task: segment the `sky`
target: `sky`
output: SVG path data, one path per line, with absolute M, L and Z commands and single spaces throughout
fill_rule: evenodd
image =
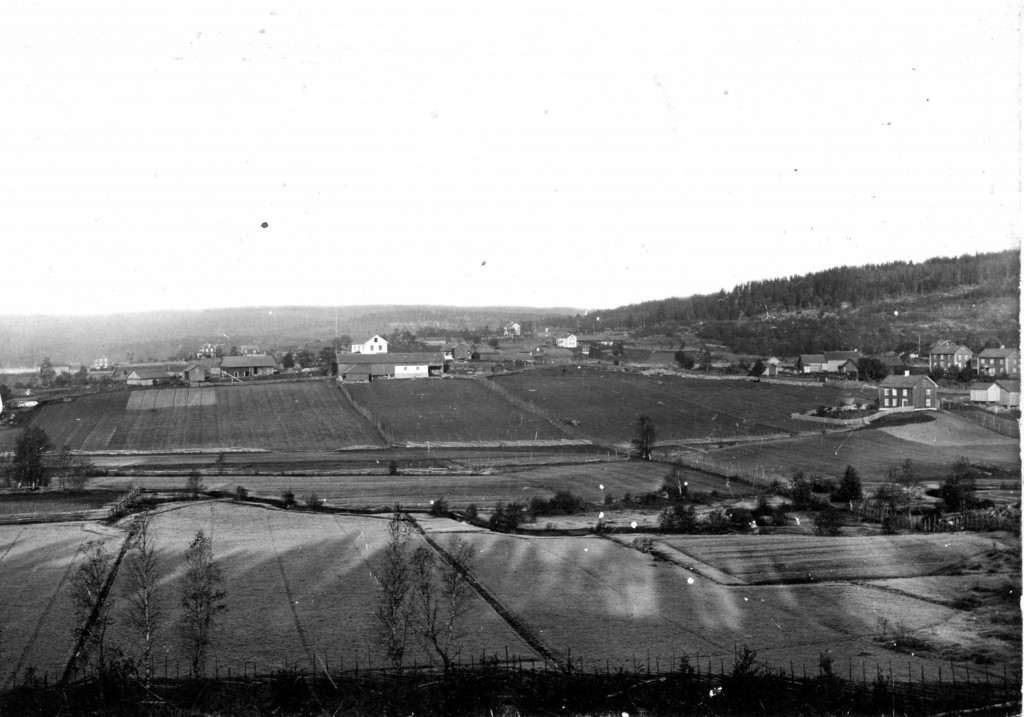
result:
M 730 288 L 738 283 L 847 265 L 1019 248 L 1021 233 L 1021 15 L 1015 2 L 530 2 L 183 2 L 142 7 L 133 2 L 7 2 L 0 25 L 0 198 L 4 289 L 0 313 L 96 313 L 260 305 L 430 304 L 606 307 Z

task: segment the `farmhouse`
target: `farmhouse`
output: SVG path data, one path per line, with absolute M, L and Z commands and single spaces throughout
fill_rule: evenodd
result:
M 183 373 L 184 379 L 186 381 L 191 385 L 198 384 L 207 381 L 207 374 L 206 369 L 202 364 L 194 363 L 186 366 Z
M 806 374 L 821 373 L 826 370 L 827 360 L 823 354 L 808 354 L 804 355 L 800 355 L 798 359 L 797 366 L 798 372 Z
M 213 358 L 216 354 L 217 350 L 217 346 L 211 343 L 206 343 L 201 346 L 197 352 L 197 357 L 202 357 Z
M 442 348 L 443 356 L 445 360 L 465 361 L 471 357 L 471 349 L 467 344 L 460 342 L 450 342 L 444 344 Z
M 504 336 L 520 336 L 521 332 L 521 326 L 518 322 L 510 321 L 503 326 L 503 332 Z
M 239 352 L 241 356 L 256 356 L 263 355 L 266 353 L 263 349 L 258 346 L 254 345 L 241 345 Z
M 221 374 L 236 379 L 246 378 L 276 373 L 278 369 L 276 361 L 270 356 L 263 355 L 261 356 L 245 356 L 223 357 L 220 366 Z
M 974 367 L 980 375 L 993 376 L 1007 375 L 1014 376 L 1020 376 L 1020 351 L 1016 348 L 986 348 L 980 352 L 973 362 Z
M 555 340 L 556 346 L 560 348 L 567 348 L 572 349 L 577 348 L 578 343 L 577 336 L 570 333 L 557 336 Z
M 342 382 L 357 381 L 361 382 L 388 379 L 425 378 L 443 373 L 445 366 L 445 357 L 440 353 L 389 353 L 386 357 L 365 353 L 339 353 L 337 357 L 338 367 L 338 380 Z
M 937 393 L 937 384 L 926 376 L 899 375 L 886 377 L 879 384 L 879 410 L 937 410 L 938 406 Z
M 132 386 L 151 386 L 169 383 L 172 378 L 172 374 L 166 370 L 161 368 L 137 368 L 129 371 L 126 376 L 127 385 Z
M 947 342 L 940 342 L 931 348 L 928 355 L 930 371 L 952 369 L 961 370 L 972 362 L 973 353 L 968 347 Z
M 831 373 L 845 373 L 843 367 L 852 362 L 855 368 L 857 362 L 861 357 L 860 351 L 828 351 L 824 352 L 825 364 L 825 371 Z
M 374 336 L 362 342 L 358 342 L 351 344 L 351 354 L 375 354 L 388 352 L 388 341 L 379 335 Z
M 105 356 L 100 356 L 95 358 L 92 365 L 91 370 L 106 370 L 110 368 L 109 359 Z

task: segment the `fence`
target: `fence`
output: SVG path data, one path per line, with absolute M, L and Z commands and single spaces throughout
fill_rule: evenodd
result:
M 1004 530 L 1016 532 L 1020 530 L 1020 516 L 1005 511 L 1001 512 L 993 510 L 978 510 L 940 515 L 908 515 L 907 511 L 895 508 L 889 505 L 870 501 L 863 501 L 852 505 L 853 512 L 870 521 L 882 522 L 888 519 L 895 529 L 916 530 L 923 532 L 945 532 L 965 530 L 972 531 L 987 531 Z
M 482 701 L 495 694 L 514 702 L 543 694 L 576 708 L 619 705 L 611 698 L 628 694 L 628 705 L 650 705 L 690 707 L 719 703 L 725 711 L 734 711 L 746 701 L 758 711 L 793 711 L 793 706 L 814 705 L 827 711 L 885 713 L 934 713 L 948 709 L 1020 704 L 1021 677 L 1019 664 L 985 665 L 925 660 L 898 653 L 886 660 L 835 660 L 825 653 L 809 668 L 805 662 L 761 659 L 745 645 L 733 648 L 733 654 L 634 655 L 629 661 L 587 660 L 568 650 L 560 661 L 509 654 L 464 655 L 441 680 L 439 665 L 404 665 L 399 672 L 387 663 L 336 658 L 314 651 L 301 662 L 285 660 L 273 665 L 249 660 L 231 663 L 212 658 L 200 676 L 203 693 L 216 689 L 208 680 L 216 680 L 222 689 L 241 688 L 251 695 L 259 686 L 293 688 L 301 684 L 300 694 L 319 703 L 330 696 L 374 694 L 389 703 L 405 688 L 421 694 L 440 683 Z M 152 684 L 145 688 L 134 682 L 148 698 L 166 699 L 193 681 L 186 664 L 166 657 L 154 665 Z M 25 690 L 48 691 L 58 683 L 53 674 L 28 670 L 7 680 L 8 692 L 0 695 L 0 709 L 25 698 Z M 85 688 L 99 680 L 95 670 L 74 672 L 60 684 L 64 689 Z M 68 696 L 54 692 L 55 701 Z
M 400 443 L 396 435 L 390 428 L 368 409 L 355 401 L 351 394 L 342 383 L 336 382 L 337 387 L 350 405 L 361 415 L 373 425 L 386 443 L 390 446 L 398 446 Z
M 1020 438 L 1020 426 L 1018 421 L 1007 418 L 1003 418 L 957 401 L 942 401 L 942 408 L 981 425 L 1000 434 L 1015 438 Z
M 773 482 L 788 483 L 792 477 L 770 471 L 762 467 L 744 464 L 734 460 L 725 460 L 694 452 L 673 453 L 672 460 L 686 466 L 728 478 L 737 477 L 747 482 L 760 486 L 769 487 Z

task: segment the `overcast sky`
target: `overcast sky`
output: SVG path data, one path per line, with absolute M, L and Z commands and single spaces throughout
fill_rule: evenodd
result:
M 727 289 L 739 282 L 854 264 L 1019 248 L 1021 225 L 1021 20 L 1014 2 L 668 2 L 362 3 L 330 2 L 27 3 L 5 0 L 0 27 L 0 195 L 4 289 L 0 312 L 81 313 L 252 305 L 403 303 L 599 307 Z

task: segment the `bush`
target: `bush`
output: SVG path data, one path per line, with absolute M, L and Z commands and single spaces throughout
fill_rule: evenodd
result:
M 194 498 L 199 496 L 205 488 L 203 484 L 201 474 L 196 470 L 192 470 L 188 475 L 186 481 L 186 491 Z
M 726 511 L 731 523 L 744 527 L 744 528 L 749 527 L 752 522 L 754 522 L 754 515 L 751 510 L 743 508 L 729 508 Z
M 819 512 L 814 520 L 815 534 L 821 536 L 838 536 L 841 531 L 842 523 L 840 514 L 834 507 L 828 506 Z
M 659 515 L 659 527 L 661 531 L 668 533 L 679 533 L 690 534 L 699 532 L 696 510 L 692 505 L 685 507 L 678 505 L 666 507 Z
M 478 508 L 475 503 L 471 503 L 465 508 L 464 515 L 465 519 L 470 521 L 474 520 L 478 518 Z
M 832 481 L 818 474 L 812 474 L 810 480 L 812 493 L 826 493 L 831 494 L 836 488 L 835 483 Z
M 729 519 L 724 510 L 720 509 L 716 509 L 706 514 L 700 524 L 708 533 L 725 533 L 729 524 Z
M 642 553 L 648 554 L 652 552 L 654 547 L 654 542 L 652 538 L 645 536 L 634 539 L 633 546 Z
M 882 520 L 881 527 L 883 534 L 892 535 L 897 532 L 898 522 L 894 515 L 885 515 Z
M 950 511 L 959 511 L 974 507 L 977 501 L 975 497 L 976 485 L 975 470 L 964 457 L 958 457 L 953 465 L 949 477 L 940 485 L 939 494 L 943 501 Z
M 290 508 L 296 505 L 296 501 L 294 493 L 291 491 L 284 491 L 281 496 L 281 499 L 283 503 L 285 508 Z
M 399 475 L 399 470 L 397 462 L 393 460 L 389 462 L 388 471 L 388 475 Z
M 606 507 L 614 504 L 615 500 L 613 495 L 609 493 L 605 495 L 603 499 L 603 503 Z
M 789 494 L 795 508 L 800 510 L 808 508 L 812 503 L 812 484 L 807 480 L 802 471 L 796 471 L 789 488 Z
M 488 522 L 488 526 L 491 530 L 502 531 L 514 531 L 525 519 L 525 511 L 523 505 L 518 502 L 514 502 L 507 504 L 500 502 L 496 504 Z
M 243 501 L 248 500 L 249 496 L 248 490 L 244 486 L 238 485 L 235 490 L 235 496 L 236 500 Z
M 315 510 L 321 508 L 322 504 L 321 500 L 316 493 L 312 493 L 305 498 L 305 504 L 307 508 Z
M 444 497 L 439 497 L 431 502 L 429 512 L 431 516 L 442 517 L 449 515 L 449 505 L 447 501 Z

